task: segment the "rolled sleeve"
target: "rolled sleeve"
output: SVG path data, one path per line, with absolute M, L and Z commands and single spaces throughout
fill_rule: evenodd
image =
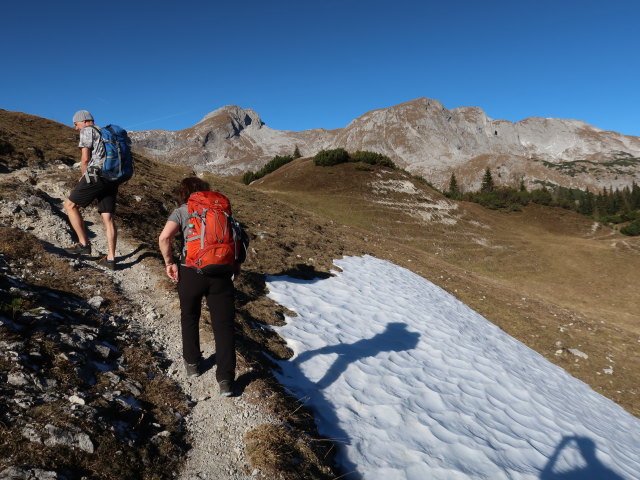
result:
M 80 130 L 79 142 L 79 148 L 87 148 L 92 149 L 94 144 L 93 135 L 93 128 L 89 127 L 86 127 Z

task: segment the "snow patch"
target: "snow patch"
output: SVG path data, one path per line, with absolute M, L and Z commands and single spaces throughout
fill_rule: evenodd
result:
M 298 314 L 287 318 L 285 327 L 274 327 L 294 351 L 293 359 L 277 362 L 282 370 L 275 373 L 280 381 L 315 411 L 320 435 L 337 440 L 338 448 L 337 460 L 345 470 L 363 479 L 423 479 L 536 480 L 556 478 L 636 478 L 640 468 L 640 420 L 510 336 L 440 288 L 404 268 L 367 256 L 345 258 L 334 263 L 341 269 L 328 279 L 306 281 L 285 277 L 269 276 L 267 282 L 270 298 Z

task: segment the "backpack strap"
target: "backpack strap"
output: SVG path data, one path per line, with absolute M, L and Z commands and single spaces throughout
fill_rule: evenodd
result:
M 206 224 L 206 214 L 208 210 L 207 208 L 206 208 L 202 210 L 201 219 L 201 249 L 204 249 L 205 245 Z
M 189 237 L 185 242 L 193 241 L 199 239 L 201 240 L 201 249 L 204 249 L 205 236 L 206 230 L 206 212 L 209 210 L 205 208 L 202 212 L 202 214 L 200 214 L 196 211 L 191 214 L 188 218 L 199 218 L 201 221 L 201 230 L 200 235 Z

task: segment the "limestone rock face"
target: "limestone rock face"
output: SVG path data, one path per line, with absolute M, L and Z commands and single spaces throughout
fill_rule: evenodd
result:
M 386 154 L 400 167 L 424 177 L 438 187 L 446 187 L 451 174 L 455 173 L 459 183 L 466 189 L 478 188 L 485 168 L 490 167 L 498 184 L 518 185 L 521 179 L 529 186 L 545 183 L 596 190 L 605 187 L 623 187 L 640 181 L 640 138 L 603 130 L 577 120 L 531 117 L 516 123 L 491 119 L 478 107 L 462 107 L 448 110 L 437 100 L 421 98 L 406 103 L 365 113 L 343 128 L 333 130 L 317 129 L 298 132 L 273 130 L 264 124 L 256 112 L 234 106 L 225 106 L 209 114 L 193 127 L 175 132 L 157 130 L 131 133 L 135 149 L 160 161 L 191 166 L 196 170 L 204 170 L 227 175 L 258 169 L 274 156 L 291 154 L 297 146 L 303 156 L 312 156 L 320 150 L 341 147 L 350 151 L 367 150 Z

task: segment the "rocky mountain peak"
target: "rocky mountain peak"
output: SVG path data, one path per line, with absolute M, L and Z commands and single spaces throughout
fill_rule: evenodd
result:
M 204 116 L 202 120 L 198 123 L 205 123 L 211 119 L 218 120 L 222 119 L 225 121 L 234 123 L 243 129 L 251 126 L 259 128 L 264 125 L 264 123 L 258 113 L 251 109 L 245 109 L 235 105 L 228 105 L 217 109 Z

